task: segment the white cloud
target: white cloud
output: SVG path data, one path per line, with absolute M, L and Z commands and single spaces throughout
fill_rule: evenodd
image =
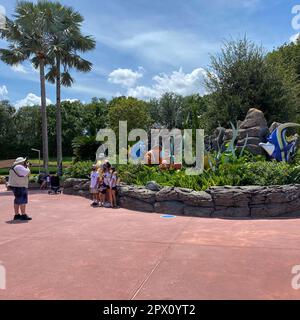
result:
M 18 108 L 25 106 L 30 106 L 41 105 L 41 98 L 38 96 L 32 93 L 30 93 L 23 99 L 19 100 L 15 103 L 15 107 Z M 47 105 L 49 105 L 52 103 L 50 99 L 47 98 L 46 101 Z
M 6 86 L 4 85 L 2 86 L 0 86 L 0 99 L 3 99 L 7 98 L 8 95 L 8 91 Z
M 143 99 L 144 98 L 146 99 L 151 98 L 155 98 L 160 96 L 164 93 L 157 88 L 144 86 L 138 86 L 135 88 L 130 88 L 127 93 L 128 96 L 130 96 Z
M 181 68 L 179 71 L 173 71 L 171 75 L 164 74 L 157 75 L 152 78 L 155 83 L 151 86 L 138 86 L 134 88 L 129 88 L 126 95 L 138 98 L 150 99 L 149 98 L 159 97 L 163 94 L 167 92 L 173 92 L 185 96 L 197 93 L 204 94 L 203 84 L 203 80 L 206 75 L 206 71 L 202 68 L 198 68 L 189 73 L 185 74 Z
M 140 67 L 138 71 L 134 71 L 130 69 L 123 69 L 119 68 L 111 72 L 108 77 L 108 80 L 110 83 L 119 84 L 125 87 L 130 87 L 128 88 L 135 86 L 138 80 L 139 79 L 143 77 L 143 72 L 142 74 L 143 69 L 141 68 Z
M 11 69 L 15 72 L 26 74 L 29 72 L 24 68 L 24 66 L 20 64 L 12 66 L 11 65 Z

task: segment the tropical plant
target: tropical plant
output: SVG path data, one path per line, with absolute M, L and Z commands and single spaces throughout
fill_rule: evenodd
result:
M 65 170 L 64 177 L 67 178 L 71 178 L 69 177 L 76 178 L 89 178 L 93 162 L 91 161 L 86 161 L 84 162 L 79 162 L 75 163 L 70 167 Z
M 222 186 L 229 185 L 234 186 L 257 185 L 285 185 L 291 183 L 300 183 L 300 167 L 291 165 L 290 164 L 264 161 L 259 157 L 254 157 L 250 155 L 245 155 L 241 158 L 239 158 L 234 162 L 222 162 L 215 171 L 209 170 L 203 172 L 203 174 L 195 176 L 187 176 L 185 170 L 175 170 L 161 171 L 158 166 L 132 165 L 116 165 L 117 170 L 122 182 L 134 185 L 145 185 L 150 181 L 154 181 L 162 186 L 176 187 L 193 189 L 198 191 L 205 190 L 214 186 Z M 75 178 L 86 178 L 90 170 L 92 161 L 86 162 L 77 162 L 67 169 L 66 178 L 72 177 Z

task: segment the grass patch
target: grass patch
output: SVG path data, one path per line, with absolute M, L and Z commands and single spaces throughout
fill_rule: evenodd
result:
M 2 168 L 4 169 L 0 169 L 0 175 L 3 176 L 8 176 L 9 174 L 9 169 L 8 169 Z M 31 167 L 30 169 L 32 174 L 39 174 L 39 168 L 37 167 Z M 57 168 L 55 167 L 49 167 L 49 173 L 51 174 L 55 174 L 57 172 Z

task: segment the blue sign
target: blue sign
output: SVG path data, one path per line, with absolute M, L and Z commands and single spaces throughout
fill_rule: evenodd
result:
M 173 219 L 177 217 L 173 215 L 164 215 L 162 216 L 161 217 L 161 218 L 168 219 Z

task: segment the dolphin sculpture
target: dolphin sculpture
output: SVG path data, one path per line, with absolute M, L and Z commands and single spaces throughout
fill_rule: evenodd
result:
M 262 143 L 258 144 L 269 154 L 269 156 L 278 161 L 285 162 L 289 162 L 296 153 L 297 147 L 297 140 L 290 142 L 287 141 L 286 133 L 288 128 L 296 127 L 300 127 L 300 124 L 292 123 L 287 123 L 282 125 L 281 125 L 271 133 L 267 140 L 267 143 Z

